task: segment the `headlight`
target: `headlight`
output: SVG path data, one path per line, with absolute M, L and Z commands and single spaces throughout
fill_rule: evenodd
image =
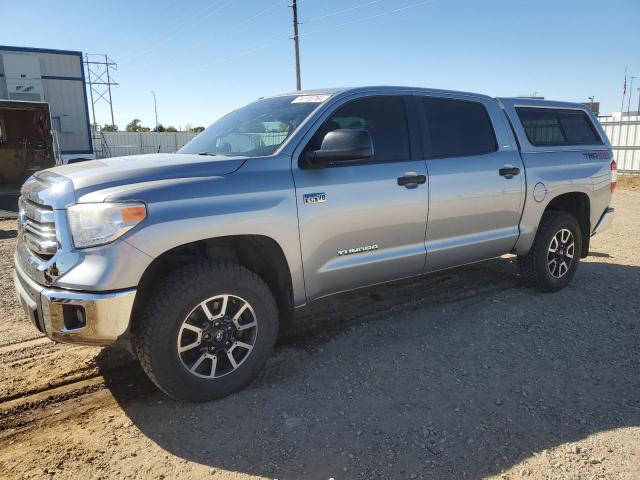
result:
M 146 218 L 147 214 L 145 203 L 140 202 L 129 202 L 125 203 L 91 203 L 74 205 L 68 208 L 67 216 L 75 248 L 92 247 L 109 243 L 117 239 Z

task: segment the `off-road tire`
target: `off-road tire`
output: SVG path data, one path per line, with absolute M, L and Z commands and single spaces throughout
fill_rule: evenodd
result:
M 204 262 L 186 265 L 174 271 L 167 277 L 153 286 L 154 292 L 148 296 L 135 321 L 133 337 L 136 355 L 143 369 L 154 384 L 167 394 L 177 399 L 193 402 L 203 402 L 226 396 L 243 388 L 255 377 L 271 354 L 278 332 L 278 311 L 272 292 L 258 275 L 237 264 L 222 262 Z M 218 294 L 235 295 L 247 300 L 255 312 L 258 329 L 253 349 L 245 360 L 235 371 L 218 378 L 199 378 L 187 371 L 178 354 L 177 339 L 181 324 L 198 303 Z
M 542 292 L 554 292 L 562 289 L 569 284 L 576 272 L 579 263 L 582 244 L 582 233 L 578 222 L 575 217 L 565 212 L 555 211 L 546 211 L 543 216 L 532 246 L 528 254 L 523 256 L 518 256 L 519 275 L 524 283 Z M 553 277 L 549 270 L 547 256 L 553 237 L 562 229 L 567 229 L 572 233 L 575 244 L 574 252 L 572 261 L 567 272 L 559 278 Z

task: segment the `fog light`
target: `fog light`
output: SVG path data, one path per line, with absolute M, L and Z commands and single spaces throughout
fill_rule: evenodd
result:
M 65 328 L 68 330 L 80 329 L 86 326 L 86 312 L 83 306 L 77 305 L 63 305 L 63 315 Z

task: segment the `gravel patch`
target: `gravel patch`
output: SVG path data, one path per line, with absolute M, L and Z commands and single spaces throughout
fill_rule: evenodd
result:
M 0 422 L 0 478 L 185 478 L 434 479 L 494 478 L 511 479 L 638 479 L 640 470 L 640 305 L 640 192 L 621 190 L 614 196 L 617 216 L 611 230 L 592 238 L 592 255 L 581 264 L 572 285 L 557 294 L 539 294 L 519 284 L 509 259 L 499 259 L 420 279 L 386 285 L 329 298 L 301 314 L 299 330 L 284 338 L 261 377 L 244 391 L 213 403 L 194 405 L 173 401 L 156 391 L 131 363 L 125 368 L 133 380 L 120 381 L 121 371 L 100 370 L 101 352 L 92 351 L 106 388 L 51 402 Z M 0 344 L 28 337 L 9 281 L 11 238 L 0 240 L 2 273 Z M 48 373 L 28 364 L 14 374 L 3 373 L 0 382 L 12 382 L 17 374 L 40 385 Z

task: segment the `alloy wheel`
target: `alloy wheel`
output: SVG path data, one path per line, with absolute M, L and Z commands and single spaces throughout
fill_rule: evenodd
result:
M 228 294 L 222 294 L 207 299 L 196 306 L 186 317 L 181 325 L 177 339 L 177 349 L 182 365 L 192 374 L 200 378 L 211 379 L 222 377 L 236 370 L 249 357 L 256 341 L 258 330 L 257 318 L 251 305 L 243 298 Z
M 548 270 L 552 277 L 557 278 L 563 277 L 569 270 L 574 258 L 575 250 L 575 242 L 574 237 L 570 230 L 563 228 L 554 235 L 550 243 L 548 250 L 547 262 Z

